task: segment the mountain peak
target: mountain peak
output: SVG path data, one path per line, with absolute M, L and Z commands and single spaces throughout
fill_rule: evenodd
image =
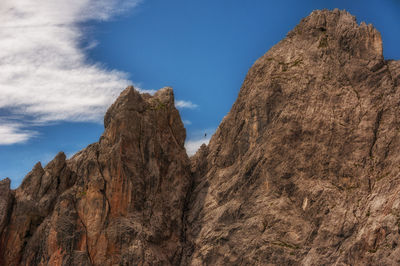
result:
M 204 144 L 190 161 L 184 149 L 186 133 L 174 102 L 173 89 L 166 87 L 152 95 L 140 93 L 131 86 L 124 90 L 107 112 L 104 120 L 105 130 L 99 141 L 90 145 L 68 160 L 62 152 L 44 168 L 39 164 L 27 175 L 20 188 L 12 192 L 9 180 L 0 181 L 0 265 L 243 265 L 394 265 L 399 263 L 400 180 L 399 176 L 400 154 L 400 62 L 383 60 L 381 36 L 372 26 L 357 22 L 348 12 L 336 10 L 314 11 L 281 41 L 255 62 L 245 78 L 237 100 L 214 134 L 208 146 Z
M 105 131 L 103 137 L 113 142 L 118 141 L 120 136 L 136 134 L 138 138 L 143 134 L 140 121 L 148 122 L 166 130 L 167 129 L 172 131 L 176 143 L 183 149 L 186 136 L 186 131 L 180 118 L 179 113 L 174 104 L 174 94 L 172 88 L 166 87 L 159 90 L 152 96 L 147 93 L 141 93 L 130 86 L 125 89 L 107 111 L 104 118 Z
M 104 120 L 104 125 L 106 129 L 111 121 L 113 119 L 122 115 L 126 114 L 126 112 L 132 111 L 143 112 L 145 108 L 145 102 L 140 94 L 133 86 L 129 86 L 124 90 L 121 93 L 114 103 L 110 106 L 105 115 Z
M 304 49 L 312 48 L 316 48 L 327 53 L 333 53 L 340 57 L 347 56 L 359 58 L 365 60 L 383 60 L 383 52 L 381 34 L 371 25 L 367 25 L 363 22 L 358 25 L 356 18 L 346 11 L 336 9 L 332 11 L 328 10 L 315 10 L 307 17 L 302 20 L 288 35 L 289 39 L 298 45 L 303 45 Z

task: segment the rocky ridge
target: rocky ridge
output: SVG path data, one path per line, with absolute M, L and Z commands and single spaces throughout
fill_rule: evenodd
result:
M 185 130 L 175 107 L 172 89 L 168 88 L 161 89 L 153 96 L 141 94 L 129 86 L 105 114 L 105 131 L 98 142 L 91 145 L 68 160 L 62 152 L 44 168 L 38 163 L 25 179 L 20 187 L 14 191 L 9 191 L 9 181 L 4 181 L 0 186 L 1 191 L 5 190 L 13 196 L 2 198 L 8 194 L 1 193 L 0 202 L 1 213 L 7 213 L 7 218 L 0 217 L 1 224 L 0 260 L 0 265 L 112 265 L 117 264 L 128 265 L 144 263 L 157 264 L 177 264 L 180 260 L 182 245 L 182 219 L 186 195 L 190 181 L 190 163 L 184 148 Z M 7 226 L 3 226 L 5 220 L 8 220 Z
M 184 150 L 185 130 L 175 106 L 172 89 L 164 87 L 153 96 L 139 93 L 132 87 L 127 88 L 107 112 L 104 120 L 105 130 L 99 141 L 68 159 L 61 152 L 44 169 L 39 162 L 26 177 L 18 189 L 11 190 L 8 178 L 0 182 L 0 265 L 331 265 L 391 265 L 400 263 L 399 237 L 400 233 L 400 120 L 400 62 L 383 59 L 381 35 L 373 26 L 357 22 L 348 12 L 336 10 L 314 11 L 253 65 L 246 77 L 236 101 L 207 146 L 203 145 L 190 160 Z

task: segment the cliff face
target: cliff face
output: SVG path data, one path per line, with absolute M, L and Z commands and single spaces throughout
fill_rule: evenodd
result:
M 307 265 L 380 263 L 390 265 L 400 263 L 399 234 L 400 209 L 399 184 L 400 113 L 399 62 L 383 60 L 380 34 L 370 25 L 357 25 L 355 18 L 346 12 L 336 11 L 316 11 L 306 18 L 277 45 L 255 62 L 244 82 L 237 100 L 211 140 L 208 147 L 203 147 L 193 159 L 196 184 L 191 200 L 188 214 L 189 236 L 193 251 L 189 261 L 195 264 L 206 261 L 209 265 L 225 264 L 302 264 Z
M 184 148 L 185 130 L 174 104 L 172 89 L 166 88 L 159 91 L 153 96 L 140 94 L 131 87 L 124 91 L 114 104 L 110 107 L 105 117 L 105 131 L 99 142 L 91 145 L 68 160 L 62 152 L 43 169 L 38 163 L 24 180 L 20 188 L 13 192 L 9 192 L 9 182 L 0 184 L 1 195 L 0 209 L 7 208 L 10 196 L 3 196 L 12 193 L 14 200 L 10 211 L 0 212 L 0 230 L 4 227 L 4 221 L 9 221 L 1 235 L 0 250 L 0 265 L 112 265 L 116 264 L 129 265 L 144 263 L 157 264 L 177 264 L 180 260 L 182 249 L 182 220 L 185 200 L 190 178 L 190 163 Z
M 400 62 L 385 60 L 382 55 L 382 41 L 379 33 L 371 25 L 357 24 L 354 17 L 344 11 L 325 11 L 315 11 L 253 65 L 244 82 L 237 100 L 207 146 L 203 145 L 196 155 L 189 160 L 184 149 L 185 130 L 175 107 L 172 90 L 164 87 L 154 95 L 140 94 L 131 87 L 125 90 L 105 115 L 105 131 L 98 143 L 92 144 L 68 160 L 62 152 L 44 168 L 38 163 L 16 191 L 9 190 L 9 180 L 0 181 L 0 265 L 257 265 L 276 264 L 280 265 L 369 264 L 391 265 L 400 263 L 400 170 Z

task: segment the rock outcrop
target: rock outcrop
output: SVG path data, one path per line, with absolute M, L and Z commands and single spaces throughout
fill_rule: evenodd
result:
M 0 230 L 4 227 L 4 221 L 9 221 L 1 235 L 0 250 L 0 265 L 97 265 L 176 264 L 180 261 L 183 248 L 183 213 L 186 196 L 190 183 L 190 163 L 184 148 L 185 130 L 175 107 L 172 89 L 168 88 L 161 89 L 153 96 L 138 93 L 131 87 L 126 89 L 109 109 L 105 117 L 105 131 L 98 143 L 92 144 L 68 160 L 62 152 L 43 169 L 39 162 L 27 176 L 15 193 L 11 211 L 5 211 L 10 201 L 9 180 L 0 184 L 1 195 L 0 200 Z
M 385 61 L 382 55 L 382 44 L 380 35 L 371 25 L 357 24 L 355 18 L 345 11 L 325 11 L 314 12 L 306 18 L 279 43 L 254 63 L 244 82 L 236 102 L 212 138 L 208 147 L 204 147 L 192 158 L 195 183 L 187 217 L 189 242 L 192 246 L 188 249 L 187 264 L 230 265 L 263 265 L 267 264 L 286 265 L 358 265 L 362 264 L 391 265 L 400 263 L 399 233 L 400 209 L 400 171 L 400 111 L 399 62 Z
M 138 93 L 131 87 L 125 90 L 107 112 L 104 119 L 105 131 L 100 140 L 67 160 L 62 152 L 44 168 L 38 163 L 16 191 L 10 190 L 10 180 L 0 181 L 0 265 L 346 265 L 400 265 L 400 62 L 385 60 L 382 54 L 382 42 L 379 32 L 370 25 L 360 24 L 347 11 L 315 11 L 253 65 L 244 82 L 236 102 L 215 133 L 208 146 L 203 145 L 189 161 L 184 148 L 185 130 L 174 104 L 171 88 L 163 88 L 153 96 Z

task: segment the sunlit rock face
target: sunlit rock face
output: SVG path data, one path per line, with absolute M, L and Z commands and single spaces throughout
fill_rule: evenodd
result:
M 1 265 L 112 265 L 117 264 L 130 265 L 143 263 L 156 264 L 177 264 L 181 257 L 182 249 L 182 220 L 185 201 L 190 179 L 190 163 L 184 148 L 185 130 L 175 107 L 172 89 L 168 88 L 161 89 L 153 96 L 138 93 L 132 86 L 126 89 L 109 109 L 105 117 L 105 131 L 98 143 L 94 143 L 68 160 L 61 152 L 44 170 L 39 163 L 14 193 L 14 203 L 9 213 L 8 222 L 1 236 Z M 0 203 L 1 209 L 6 208 L 8 200 L 2 193 Z M 0 189 L 9 193 L 9 182 L 5 185 L 1 184 Z M 2 214 L 0 218 L 1 230 L 5 219 Z
M 400 111 L 400 62 L 383 60 L 380 33 L 370 25 L 357 24 L 355 18 L 345 11 L 314 11 L 280 42 L 254 63 L 246 77 L 236 101 L 207 146 L 202 147 L 193 158 L 194 185 L 187 214 L 188 233 L 186 264 L 231 265 L 355 265 L 368 264 L 391 265 L 400 263 L 399 233 L 400 209 Z
M 15 191 L 11 190 L 9 179 L 0 181 L 0 265 L 332 265 L 400 265 L 400 136 L 400 62 L 384 60 L 382 53 L 382 42 L 379 32 L 370 25 L 360 24 L 348 12 L 323 10 L 313 12 L 252 66 L 230 112 L 224 119 L 208 145 L 203 145 L 195 155 L 189 159 L 184 148 L 186 133 L 175 105 L 172 89 L 165 88 L 152 95 L 139 93 L 132 87 L 127 88 L 107 111 L 104 121 L 105 131 L 97 142 L 68 159 L 61 152 L 45 167 L 38 163 Z

